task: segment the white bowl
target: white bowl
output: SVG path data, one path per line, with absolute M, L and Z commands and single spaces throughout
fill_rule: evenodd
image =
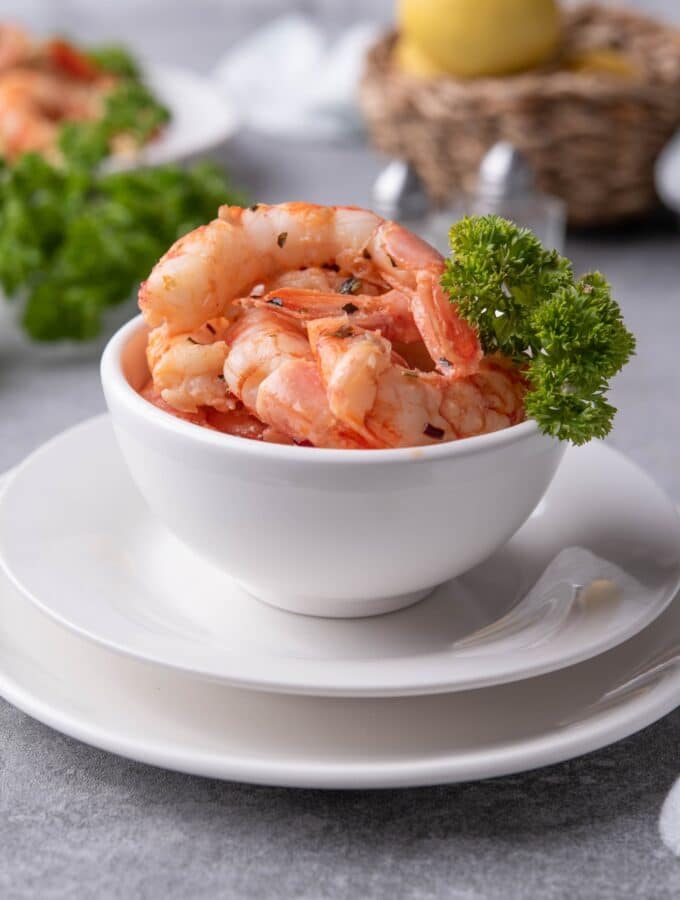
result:
M 109 342 L 102 357 L 101 371 L 103 387 L 119 444 L 135 483 L 158 518 L 195 551 L 223 569 L 256 597 L 293 612 L 330 617 L 366 616 L 393 611 L 417 601 L 437 585 L 475 566 L 502 545 L 525 521 L 544 494 L 564 453 L 565 445 L 541 434 L 532 420 L 492 434 L 426 447 L 383 450 L 332 450 L 270 444 L 217 433 L 172 417 L 150 404 L 136 392 L 149 379 L 145 356 L 147 330 L 140 316 L 122 327 Z

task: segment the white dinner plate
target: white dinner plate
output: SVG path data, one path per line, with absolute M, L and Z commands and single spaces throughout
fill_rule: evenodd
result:
M 196 774 L 232 780 L 301 787 L 348 788 L 402 787 L 477 779 L 508 774 L 562 761 L 621 739 L 670 712 L 680 701 L 680 603 L 675 602 L 654 624 L 633 639 L 599 657 L 552 674 L 497 687 L 424 697 L 356 699 L 291 696 L 232 688 L 116 654 L 59 626 L 26 600 L 0 572 L 0 695 L 23 711 L 59 731 L 103 749 L 147 763 Z
M 199 156 L 219 147 L 234 135 L 239 127 L 238 116 L 234 108 L 220 92 L 211 79 L 188 70 L 164 65 L 144 65 L 144 79 L 154 96 L 170 110 L 171 119 L 157 139 L 150 142 L 132 159 L 112 158 L 106 164 L 107 171 L 116 171 L 141 165 L 150 166 L 176 162 Z
M 13 582 L 44 611 L 76 632 L 116 651 L 241 687 L 295 693 L 353 696 L 399 696 L 461 690 L 529 677 L 572 664 L 609 649 L 642 629 L 663 611 L 679 584 L 680 528 L 674 507 L 649 478 L 619 454 L 600 444 L 568 452 L 551 488 L 528 522 L 501 551 L 469 573 L 441 587 L 420 604 L 390 615 L 358 620 L 328 620 L 295 615 L 262 604 L 175 539 L 154 520 L 132 482 L 117 447 L 109 419 L 104 415 L 64 433 L 37 451 L 17 469 L 0 498 L 0 556 Z

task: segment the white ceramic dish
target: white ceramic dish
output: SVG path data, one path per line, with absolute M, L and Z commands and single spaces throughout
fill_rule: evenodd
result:
M 642 634 L 602 656 L 564 671 L 509 685 L 462 693 L 417 698 L 357 700 L 299 697 L 244 691 L 204 682 L 176 672 L 113 654 L 61 628 L 19 595 L 0 572 L 0 695 L 23 711 L 59 731 L 103 749 L 147 763 L 191 773 L 232 780 L 301 787 L 348 788 L 401 787 L 487 778 L 552 764 L 604 746 L 641 729 L 673 709 L 680 701 L 680 604 L 676 603 Z
M 299 613 L 338 617 L 374 615 L 409 606 L 449 579 L 473 567 L 503 544 L 527 518 L 545 491 L 563 455 L 565 445 L 541 435 L 532 421 L 492 434 L 430 447 L 365 451 L 329 450 L 262 443 L 212 432 L 168 415 L 142 399 L 136 391 L 149 380 L 145 354 L 147 331 L 140 316 L 116 332 L 104 351 L 101 367 L 102 383 L 120 446 L 135 483 L 158 518 L 185 543 L 240 582 L 247 591 L 272 604 Z
M 183 161 L 207 153 L 223 144 L 235 134 L 239 126 L 238 117 L 233 107 L 217 88 L 212 80 L 191 71 L 164 65 L 145 65 L 144 70 L 145 81 L 153 93 L 170 111 L 171 119 L 157 140 L 152 141 L 132 159 L 113 158 L 107 162 L 106 168 L 111 171 L 133 168 L 139 165 L 151 166 Z
M 363 696 L 419 694 L 458 690 L 522 678 L 562 667 L 603 651 L 633 635 L 663 611 L 679 581 L 680 530 L 674 508 L 650 480 L 624 458 L 600 444 L 570 451 L 540 507 L 505 547 L 479 567 L 438 590 L 417 606 L 378 618 L 341 621 L 299 616 L 256 602 L 221 571 L 194 554 L 153 519 L 133 483 L 118 450 L 108 417 L 100 417 L 61 435 L 34 454 L 18 470 L 0 498 L 0 552 L 14 581 L 46 612 L 75 631 L 117 651 L 240 686 L 276 691 Z

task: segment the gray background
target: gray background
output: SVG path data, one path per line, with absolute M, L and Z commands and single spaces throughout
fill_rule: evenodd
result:
M 680 770 L 680 710 L 637 735 L 602 752 L 533 773 L 476 784 L 407 791 L 328 793 L 233 785 L 160 771 L 97 751 L 53 732 L 0 701 L 0 896 L 9 898 L 94 897 L 253 897 L 660 898 L 680 897 L 680 862 L 661 843 L 656 829 L 660 805 Z M 639 355 L 617 382 L 613 398 L 621 410 L 609 442 L 631 455 L 679 502 L 680 480 L 675 444 L 680 435 L 677 407 L 680 381 L 676 360 L 680 320 L 680 234 L 672 218 L 615 233 L 571 236 L 568 249 L 580 270 L 597 267 L 607 273 L 639 342 Z M 42 30 L 62 30 L 87 40 L 124 39 L 149 58 L 209 70 L 226 46 L 274 13 L 294 7 L 316 14 L 332 29 L 354 18 L 389 17 L 389 2 L 228 2 L 48 2 L 5 0 L 1 11 Z M 7 351 L 0 355 L 0 470 L 12 465 L 49 436 L 103 409 L 95 359 L 84 356 L 63 360 Z M 365 204 L 382 161 L 366 149 L 297 145 L 243 133 L 221 155 L 257 200 L 289 199 Z M 638 5 L 680 19 L 678 3 L 649 0 Z

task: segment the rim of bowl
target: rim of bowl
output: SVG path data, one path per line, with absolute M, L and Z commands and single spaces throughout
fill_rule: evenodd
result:
M 421 462 L 473 455 L 503 448 L 537 437 L 552 441 L 556 439 L 540 434 L 536 421 L 530 420 L 487 434 L 445 442 L 441 444 L 399 448 L 377 449 L 344 449 L 314 448 L 257 441 L 213 431 L 175 417 L 159 409 L 141 396 L 131 385 L 123 373 L 121 361 L 123 351 L 135 333 L 147 327 L 142 316 L 138 315 L 118 329 L 108 341 L 101 357 L 100 374 L 105 389 L 115 393 L 117 398 L 132 414 L 169 433 L 204 446 L 241 451 L 267 458 L 316 464 L 345 463 L 354 465 L 409 461 Z

